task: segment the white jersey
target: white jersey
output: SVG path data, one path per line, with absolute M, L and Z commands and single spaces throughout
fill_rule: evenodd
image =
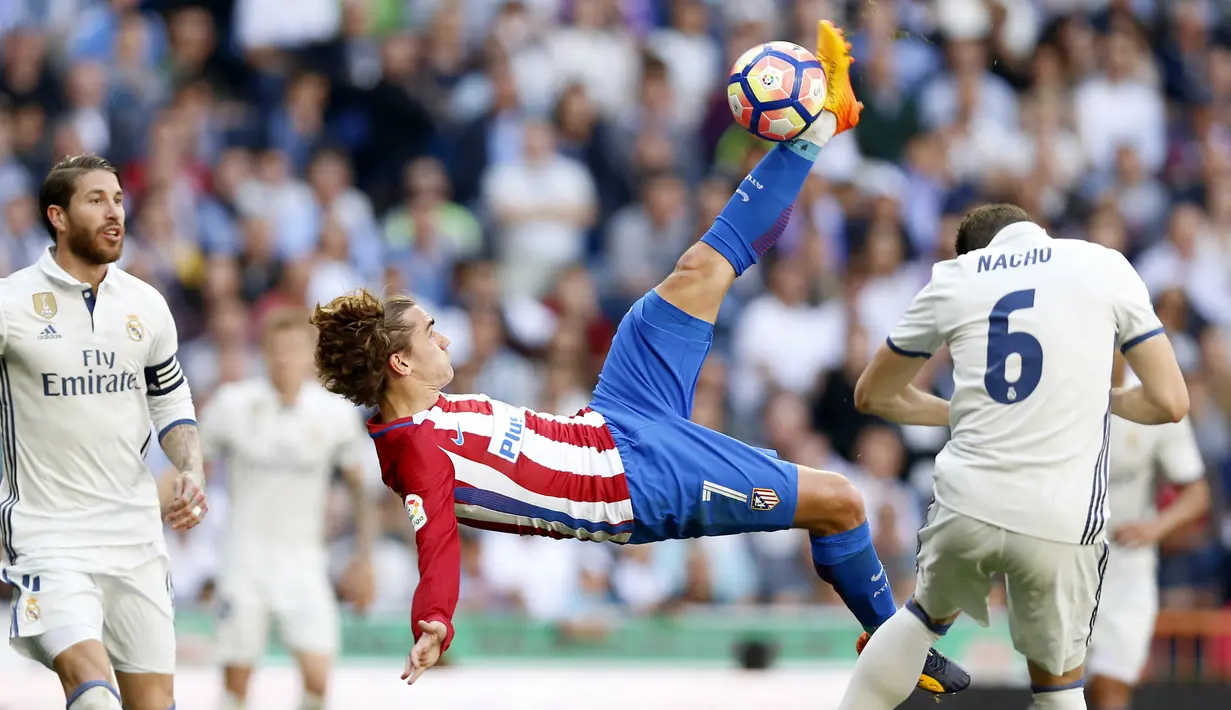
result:
M 224 559 L 249 564 L 285 555 L 311 555 L 323 564 L 328 494 L 332 473 L 336 468 L 362 465 L 363 447 L 372 447 L 358 409 L 314 382 L 303 385 L 294 404 L 285 407 L 270 381 L 262 377 L 221 386 L 203 409 L 200 427 L 205 459 L 225 459 L 229 517 Z
M 955 389 L 951 404 L 951 439 L 936 458 L 935 499 L 956 512 L 1014 532 L 1065 543 L 1093 544 L 1106 539 L 1110 423 L 1109 400 L 1114 345 L 1124 351 L 1163 331 L 1141 280 L 1121 253 L 1085 241 L 1052 239 L 1037 224 L 1019 223 L 1002 230 L 988 247 L 934 265 L 931 282 L 921 291 L 889 338 L 889 346 L 901 354 L 928 356 L 947 343 L 954 366 Z
M 1111 516 L 1108 528 L 1112 531 L 1123 525 L 1153 519 L 1157 513 L 1155 498 L 1157 475 L 1172 484 L 1182 485 L 1200 481 L 1204 476 L 1204 464 L 1190 421 L 1186 418 L 1179 422 L 1153 426 L 1140 425 L 1114 416 L 1111 423 L 1110 449 L 1111 456 L 1109 502 Z M 1156 546 L 1126 550 L 1117 549 L 1116 555 L 1129 555 L 1155 559 Z
M 96 293 L 58 267 L 49 248 L 35 264 L 0 280 L 0 436 L 3 442 L 3 482 L 0 486 L 0 530 L 5 556 L 12 565 L 28 553 L 70 554 L 85 547 L 163 544 L 161 516 L 156 483 L 143 459 L 154 441 L 152 422 L 160 434 L 178 423 L 194 423 L 195 414 L 188 386 L 176 359 L 178 333 L 164 297 L 151 286 L 111 264 Z

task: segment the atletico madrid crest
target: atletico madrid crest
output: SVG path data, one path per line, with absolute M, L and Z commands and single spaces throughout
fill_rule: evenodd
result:
M 773 489 L 765 488 L 753 488 L 750 498 L 750 506 L 753 510 L 762 511 L 768 511 L 777 506 L 780 501 L 779 497 Z

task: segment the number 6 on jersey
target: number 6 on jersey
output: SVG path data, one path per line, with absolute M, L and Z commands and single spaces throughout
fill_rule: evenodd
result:
M 1043 364 L 1043 352 L 1041 343 L 1027 332 L 1009 332 L 1009 316 L 1016 311 L 1034 307 L 1035 289 L 1028 289 L 1009 293 L 1001 298 L 994 306 L 989 317 L 987 354 L 984 380 L 985 388 L 991 398 L 999 403 L 1008 405 L 1023 401 L 1033 393 L 1041 379 Z M 1013 381 L 1009 381 L 1009 357 L 1016 354 L 1019 360 L 1018 375 Z

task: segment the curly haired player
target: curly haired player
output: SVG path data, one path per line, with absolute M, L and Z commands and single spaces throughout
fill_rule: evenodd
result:
M 861 495 L 844 476 L 795 464 L 689 421 L 697 377 L 711 345 L 713 324 L 727 289 L 772 246 L 788 221 L 795 199 L 820 150 L 832 136 L 856 126 L 861 108 L 850 87 L 848 48 L 840 31 L 825 21 L 819 26 L 817 55 L 826 69 L 829 95 L 821 118 L 799 139 L 776 145 L 749 175 L 705 236 L 682 255 L 673 273 L 633 305 L 619 327 L 589 407 L 570 417 L 542 414 L 477 395 L 445 395 L 440 392 L 452 379 L 447 337 L 435 330 L 433 319 L 405 295 L 382 301 L 366 291 L 344 296 L 316 309 L 312 320 L 319 330 L 317 361 L 325 387 L 359 404 L 380 408 L 368 425 L 380 458 L 385 483 L 404 498 L 417 538 L 421 579 L 412 608 L 416 639 L 402 677 L 412 683 L 436 662 L 453 637 L 451 619 L 458 599 L 460 570 L 458 524 L 518 534 L 637 544 L 673 539 L 797 528 L 809 531 L 816 573 L 836 590 L 869 634 L 896 612 L 886 573 L 872 545 Z M 918 686 L 935 693 L 958 692 L 969 684 L 969 675 L 938 653 L 931 652 L 922 666 Z M 945 402 L 911 389 L 923 424 L 946 425 L 948 408 Z

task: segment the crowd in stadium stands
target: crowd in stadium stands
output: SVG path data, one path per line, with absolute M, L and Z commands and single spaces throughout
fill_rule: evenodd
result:
M 26 266 L 48 245 L 35 200 L 39 179 L 58 155 L 97 151 L 121 165 L 129 217 L 123 266 L 166 293 L 180 325 L 181 360 L 200 404 L 221 383 L 262 373 L 255 335 L 261 313 L 281 303 L 313 304 L 359 286 L 419 297 L 452 341 L 456 392 L 478 391 L 517 404 L 565 414 L 585 405 L 616 324 L 630 302 L 668 273 L 676 257 L 705 230 L 764 147 L 733 125 L 726 102 L 726 71 L 735 57 L 757 42 L 783 38 L 811 47 L 815 20 L 825 16 L 852 30 L 863 123 L 826 147 L 775 253 L 738 282 L 721 314 L 714 350 L 697 388 L 695 421 L 777 449 L 784 458 L 848 474 L 864 492 L 876 543 L 900 595 L 909 594 L 916 535 L 930 491 L 930 461 L 945 442 L 944 430 L 893 427 L 853 410 L 856 377 L 939 259 L 950 257 L 957 220 L 980 201 L 1007 200 L 1023 205 L 1057 236 L 1092 240 L 1125 251 L 1149 286 L 1191 383 L 1193 420 L 1221 512 L 1231 500 L 1231 20 L 1225 3 L 1197 0 L 345 0 L 233 0 L 10 0 L 0 5 L 0 274 Z M 679 603 L 830 602 L 813 576 L 802 534 L 786 532 L 626 549 L 466 532 L 462 607 L 469 610 L 525 612 L 555 622 L 661 610 Z M 1217 515 L 1164 543 L 1164 605 L 1222 605 L 1231 586 L 1231 530 Z M 372 492 L 381 502 L 386 533 L 376 552 L 379 590 L 374 612 L 404 614 L 417 577 L 411 533 L 399 500 L 384 495 L 373 459 Z M 208 524 L 170 541 L 180 606 L 208 605 L 218 529 L 226 525 L 225 472 L 216 472 Z M 943 397 L 951 390 L 948 363 L 939 355 L 927 366 L 927 383 Z M 337 523 L 330 539 L 345 562 L 350 532 Z M 346 496 L 339 490 L 336 520 L 346 520 Z

